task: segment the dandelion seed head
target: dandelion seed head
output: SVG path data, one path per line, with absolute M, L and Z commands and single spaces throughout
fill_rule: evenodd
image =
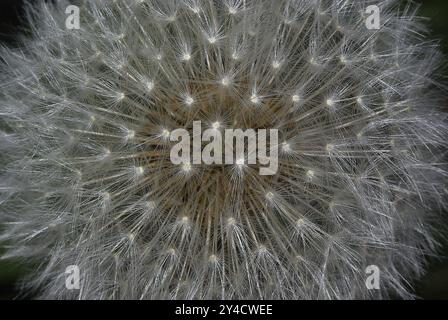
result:
M 30 33 L 19 39 L 16 47 L 1 46 L 0 77 L 0 222 L 2 229 L 0 240 L 8 244 L 2 257 L 40 266 L 32 270 L 26 288 L 38 293 L 37 299 L 354 299 L 414 298 L 411 283 L 425 272 L 425 257 L 437 253 L 443 210 L 447 208 L 447 167 L 443 158 L 447 148 L 447 114 L 442 111 L 443 85 L 436 75 L 444 62 L 437 45 L 427 40 L 427 30 L 411 5 L 402 7 L 397 0 L 382 2 L 380 31 L 365 29 L 365 8 L 373 1 L 259 0 L 190 0 L 80 1 L 82 32 L 67 29 L 65 10 L 69 0 L 29 2 Z M 230 148 L 224 138 L 227 127 L 267 133 L 266 151 L 256 138 L 256 150 Z M 80 266 L 82 290 L 67 290 L 61 276 L 69 265 Z M 380 290 L 366 290 L 366 266 L 377 265 L 382 275 Z M 262 176 L 259 169 L 268 167 L 268 155 L 278 160 L 275 175 Z M 191 145 L 177 154 L 182 161 L 170 160 L 188 132 Z M 228 148 L 231 155 L 206 164 L 203 160 L 220 152 Z M 270 140 L 270 129 L 278 129 L 278 141 Z M 196 120 L 202 122 L 201 133 L 194 132 Z M 206 133 L 211 136 L 209 141 L 196 140 Z M 222 134 L 222 146 L 212 145 Z

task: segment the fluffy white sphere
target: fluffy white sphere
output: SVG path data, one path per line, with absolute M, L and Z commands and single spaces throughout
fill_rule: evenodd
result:
M 377 2 L 368 0 L 222 0 L 135 0 L 131 1 L 86 1 L 80 5 L 80 30 L 66 29 L 66 3 L 29 5 L 31 37 L 23 39 L 18 48 L 1 48 L 0 139 L 0 205 L 1 239 L 8 242 L 7 258 L 24 258 L 40 263 L 28 282 L 46 298 L 117 299 L 246 299 L 331 299 L 412 297 L 411 281 L 422 274 L 425 264 L 424 256 L 436 250 L 435 230 L 447 198 L 446 173 L 442 157 L 446 151 L 446 115 L 437 111 L 441 101 L 434 76 L 441 61 L 436 44 L 425 39 L 425 30 L 411 6 L 399 9 L 397 0 L 380 1 L 381 25 L 379 31 L 366 29 L 366 7 Z M 191 129 L 193 121 L 201 121 L 216 130 L 230 128 L 279 129 L 279 167 L 276 175 L 260 176 L 257 165 L 245 164 L 244 159 L 234 165 L 174 165 L 170 160 L 170 131 L 179 128 Z M 65 285 L 66 267 L 78 265 L 81 277 L 80 290 L 68 290 Z M 381 273 L 379 290 L 369 290 L 365 285 L 368 265 L 377 265 Z

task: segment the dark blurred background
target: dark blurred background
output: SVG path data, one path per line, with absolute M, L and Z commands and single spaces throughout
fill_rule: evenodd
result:
M 440 257 L 435 257 L 429 258 L 430 263 L 428 273 L 420 280 L 415 284 L 416 290 L 416 294 L 423 299 L 448 299 L 448 241 L 444 241 L 443 249 L 440 253 Z M 440 39 L 442 49 L 448 58 L 448 0 L 415 0 L 414 2 L 420 4 L 420 15 L 429 18 L 428 24 L 431 29 L 431 34 L 433 38 Z M 26 31 L 26 25 L 23 21 L 23 5 L 27 0 L 0 0 L 0 43 L 4 43 L 13 44 L 18 33 Z M 18 298 L 18 291 L 16 285 L 17 281 L 25 274 L 25 270 L 15 263 L 2 261 L 0 259 L 0 299 L 11 299 Z M 442 72 L 448 77 L 448 67 Z M 39 1 L 43 0 L 28 0 L 28 2 Z M 448 106 L 448 96 L 447 98 L 447 108 Z M 0 247 L 0 256 L 2 251 Z

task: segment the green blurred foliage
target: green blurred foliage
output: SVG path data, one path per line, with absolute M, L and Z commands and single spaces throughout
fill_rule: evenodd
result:
M 416 292 L 419 297 L 426 299 L 448 299 L 448 242 L 446 239 L 442 239 L 443 248 L 440 253 L 440 257 L 436 258 L 431 258 L 428 272 L 421 280 L 416 283 Z M 421 4 L 419 12 L 421 16 L 430 18 L 429 24 L 431 37 L 440 40 L 441 47 L 445 55 L 448 57 L 448 0 L 421 0 L 416 2 Z M 444 76 L 448 77 L 448 70 L 445 66 L 444 71 Z M 448 109 L 448 96 L 446 100 L 447 111 Z M 445 233 L 448 228 L 444 226 Z
M 419 10 L 421 16 L 428 17 L 430 18 L 429 24 L 431 28 L 431 36 L 437 39 L 440 39 L 442 48 L 445 54 L 448 54 L 448 0 L 421 0 L 415 2 L 421 3 L 420 12 Z

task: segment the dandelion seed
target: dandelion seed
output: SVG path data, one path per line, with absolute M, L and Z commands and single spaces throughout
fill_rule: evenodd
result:
M 245 164 L 245 160 L 244 158 L 241 158 L 237 159 L 235 163 L 236 163 L 236 165 L 240 168 L 238 169 L 242 169 L 242 168 Z
M 106 158 L 110 156 L 111 154 L 111 153 L 110 149 L 106 149 L 108 148 L 104 149 L 104 153 L 103 158 Z
M 185 172 L 190 172 L 192 169 L 192 167 L 190 163 L 186 163 L 182 165 L 182 170 Z
M 108 192 L 104 192 L 103 194 L 103 198 L 104 202 L 109 202 L 111 198 L 110 193 Z
M 309 60 L 309 63 L 314 66 L 318 66 L 320 65 L 318 61 L 313 57 Z
M 176 21 L 176 15 L 170 15 L 172 16 L 168 16 L 166 19 L 166 21 L 170 22 L 171 23 L 175 21 Z
M 261 255 L 266 254 L 268 251 L 266 247 L 267 246 L 261 245 L 259 245 L 257 249 L 257 253 Z
M 191 106 L 194 102 L 194 101 L 193 97 L 189 96 L 186 96 L 185 100 L 185 104 L 188 106 Z
M 146 81 L 145 84 L 145 86 L 148 92 L 150 92 L 154 89 L 154 85 L 155 86 L 153 81 Z
M 182 55 L 182 60 L 185 61 L 189 61 L 191 59 L 191 55 L 188 53 L 186 53 Z
M 120 101 L 121 101 L 126 97 L 124 93 L 118 93 L 117 96 L 117 100 Z
M 260 103 L 260 99 L 257 95 L 253 94 L 250 98 L 250 101 L 254 104 L 258 104 Z
M 163 129 L 162 132 L 162 137 L 167 139 L 168 138 L 170 137 L 171 132 L 169 130 L 165 129 Z
M 231 217 L 227 219 L 227 224 L 228 226 L 232 226 L 236 224 L 236 222 L 235 218 Z
M 226 77 L 225 77 L 221 80 L 221 84 L 226 87 L 229 86 L 230 82 L 230 79 Z
M 360 140 L 364 137 L 363 136 L 362 132 L 360 132 L 356 134 L 357 139 Z
M 148 201 L 144 204 L 146 204 L 146 207 L 150 213 L 152 211 L 156 208 L 156 205 L 154 201 Z
M 290 144 L 286 142 L 283 142 L 282 145 L 282 150 L 285 152 L 290 152 L 291 150 Z
M 196 14 L 199 14 L 201 11 L 202 10 L 198 7 L 195 7 L 191 8 L 192 12 Z
M 145 170 L 144 171 L 144 167 L 140 166 L 141 167 L 136 167 L 135 170 L 137 176 L 139 176 L 143 175 Z
M 134 138 L 135 136 L 135 131 L 131 130 L 128 130 L 125 138 L 126 140 L 130 140 Z
M 356 101 L 359 105 L 363 105 L 363 99 L 360 97 L 359 96 L 356 100 Z
M 309 170 L 306 172 L 306 176 L 308 180 L 312 180 L 313 179 L 315 175 L 315 171 L 311 170 Z
M 281 62 L 280 62 L 276 60 L 274 62 L 273 60 L 272 67 L 274 69 L 279 69 L 281 65 Z

